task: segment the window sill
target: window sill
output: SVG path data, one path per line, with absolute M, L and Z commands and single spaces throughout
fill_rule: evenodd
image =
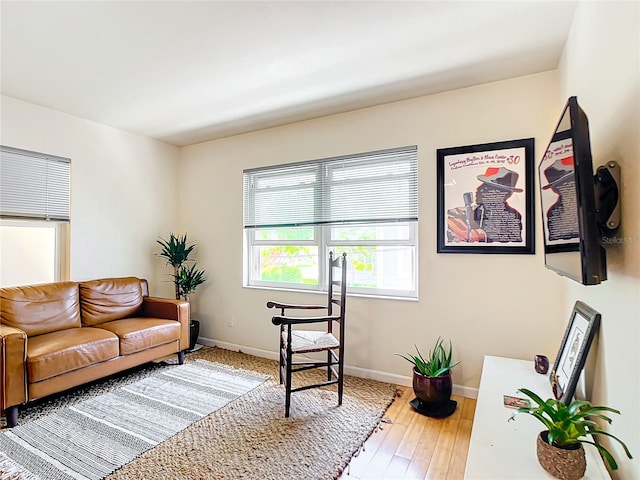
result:
M 243 288 L 259 290 L 265 290 L 279 292 L 283 292 L 300 293 L 327 296 L 327 291 L 310 290 L 289 288 L 280 288 L 263 286 L 247 285 L 243 285 Z M 406 301 L 415 302 L 419 301 L 417 297 L 408 297 L 385 295 L 376 295 L 360 293 L 348 293 L 348 297 L 356 297 L 380 300 Z

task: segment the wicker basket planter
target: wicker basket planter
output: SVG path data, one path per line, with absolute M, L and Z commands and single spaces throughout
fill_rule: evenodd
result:
M 585 453 L 582 444 L 578 444 L 577 448 L 571 449 L 560 448 L 549 444 L 547 441 L 547 435 L 548 431 L 545 430 L 537 436 L 537 457 L 540 464 L 546 471 L 556 478 L 563 480 L 578 480 L 584 476 L 586 469 Z

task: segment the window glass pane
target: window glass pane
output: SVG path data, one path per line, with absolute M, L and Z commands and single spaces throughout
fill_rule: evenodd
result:
M 43 222 L 43 226 L 29 226 L 25 227 L 5 225 L 0 225 L 0 236 L 2 240 L 0 244 L 0 283 L 2 287 L 11 286 L 56 282 L 56 264 L 57 260 L 56 243 L 56 226 Z
M 259 229 L 255 230 L 255 239 L 261 241 L 275 241 L 292 240 L 290 241 L 308 240 L 312 241 L 315 237 L 315 228 L 277 228 L 275 229 Z
M 318 246 L 303 246 L 283 245 L 281 246 L 263 246 L 257 247 L 259 254 L 259 263 L 257 267 L 257 271 L 258 280 L 262 282 L 270 282 L 307 285 L 318 285 L 319 281 Z
M 364 241 L 387 240 L 410 240 L 410 229 L 408 224 L 398 224 L 396 225 L 379 225 L 357 226 L 349 226 L 331 227 L 331 241 Z
M 413 267 L 414 269 L 415 246 L 345 246 L 335 248 L 337 254 L 347 253 L 348 263 L 348 282 L 350 287 L 369 289 L 404 291 L 411 291 L 415 290 Z

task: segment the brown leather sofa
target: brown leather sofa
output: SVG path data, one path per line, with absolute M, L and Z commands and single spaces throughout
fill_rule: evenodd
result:
M 102 279 L 83 282 L 60 282 L 40 285 L 4 288 L 0 289 L 0 409 L 6 416 L 9 428 L 18 423 L 18 408 L 26 403 L 174 353 L 178 354 L 179 364 L 184 362 L 184 351 L 189 348 L 189 303 L 182 301 L 149 297 L 147 280 L 131 277 Z

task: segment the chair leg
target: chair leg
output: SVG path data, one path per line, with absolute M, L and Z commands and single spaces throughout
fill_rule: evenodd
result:
M 286 390 L 285 397 L 285 417 L 289 417 L 290 413 L 291 396 L 291 392 L 292 384 L 291 386 L 292 372 L 292 364 L 291 366 L 292 360 L 291 355 L 288 355 L 286 361 L 286 369 L 285 392 Z
M 279 380 L 280 384 L 283 384 L 283 369 L 286 365 L 285 356 L 285 347 L 283 339 L 284 329 L 284 325 L 280 325 L 280 341 L 279 372 Z
M 331 362 L 332 364 L 332 355 L 330 350 L 328 351 L 327 352 L 327 381 L 331 381 L 332 377 Z
M 343 391 L 344 368 L 343 357 L 343 349 L 339 352 L 338 367 L 338 376 L 339 374 L 338 383 L 338 405 L 342 405 Z
M 19 414 L 18 406 L 10 406 L 12 407 L 7 407 L 5 413 L 6 417 L 7 427 L 10 428 L 15 427 L 18 423 L 18 412 Z
M 292 364 L 293 360 L 292 343 L 292 327 L 289 323 L 287 327 L 287 336 L 286 343 L 281 351 L 281 355 L 284 355 L 285 367 L 285 417 L 289 417 L 291 400 L 292 376 Z
M 178 358 L 178 362 L 180 365 L 184 364 L 185 356 L 185 351 L 181 351 L 177 353 Z

